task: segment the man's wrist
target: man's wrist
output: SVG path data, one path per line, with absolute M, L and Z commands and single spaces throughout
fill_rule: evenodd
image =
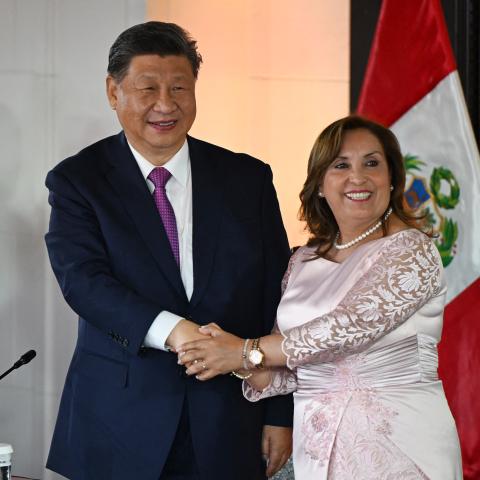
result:
M 143 343 L 145 347 L 167 351 L 166 345 L 172 346 L 168 341 L 170 335 L 177 325 L 183 318 L 170 312 L 164 310 L 159 313 L 150 326 L 149 330 L 147 332 Z
M 186 337 L 194 324 L 190 321 L 184 318 L 180 317 L 177 323 L 171 331 L 167 338 L 166 337 L 165 345 L 170 351 L 174 351 L 177 347 L 190 339 L 186 338 Z

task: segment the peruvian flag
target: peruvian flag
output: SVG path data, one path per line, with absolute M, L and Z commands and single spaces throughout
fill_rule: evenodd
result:
M 429 220 L 438 236 L 434 239 L 442 258 L 448 282 L 448 294 L 442 339 L 439 349 L 440 360 L 439 371 L 451 409 L 456 421 L 462 448 L 464 479 L 480 479 L 480 213 L 480 159 L 471 126 L 441 6 L 439 0 L 383 0 L 381 11 L 357 108 L 358 113 L 390 127 L 398 138 L 404 155 L 407 174 L 405 198 L 410 207 L 427 209 Z

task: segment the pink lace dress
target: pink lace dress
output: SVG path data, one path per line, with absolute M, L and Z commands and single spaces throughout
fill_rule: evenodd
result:
M 295 409 L 293 462 L 296 480 L 386 480 L 413 479 L 450 480 L 462 479 L 461 457 L 456 429 L 437 374 L 437 344 L 440 339 L 446 287 L 440 258 L 432 241 L 417 230 L 407 230 L 369 242 L 358 248 L 341 264 L 322 259 L 304 262 L 312 256 L 313 249 L 303 246 L 293 256 L 284 280 L 284 292 L 277 313 L 277 325 L 284 337 L 283 350 L 288 358 L 288 368 L 274 370 L 271 384 L 260 393 L 244 382 L 244 393 L 247 399 L 255 401 L 265 397 L 294 392 Z

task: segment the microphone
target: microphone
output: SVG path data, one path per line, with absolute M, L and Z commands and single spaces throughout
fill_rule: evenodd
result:
M 13 366 L 14 370 L 30 362 L 36 355 L 36 351 L 34 350 L 30 350 L 20 357 L 20 358 Z
M 30 362 L 36 355 L 36 351 L 34 350 L 30 350 L 20 357 L 20 359 L 15 362 L 13 366 L 1 375 L 0 376 L 0 380 L 10 373 L 15 369 L 17 369 L 22 366 Z

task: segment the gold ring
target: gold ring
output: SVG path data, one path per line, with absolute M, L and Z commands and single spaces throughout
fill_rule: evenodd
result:
M 192 362 L 195 364 L 197 364 L 198 363 L 198 359 L 196 359 Z
M 205 371 L 207 368 L 207 366 L 205 362 L 202 363 L 202 367 Z

